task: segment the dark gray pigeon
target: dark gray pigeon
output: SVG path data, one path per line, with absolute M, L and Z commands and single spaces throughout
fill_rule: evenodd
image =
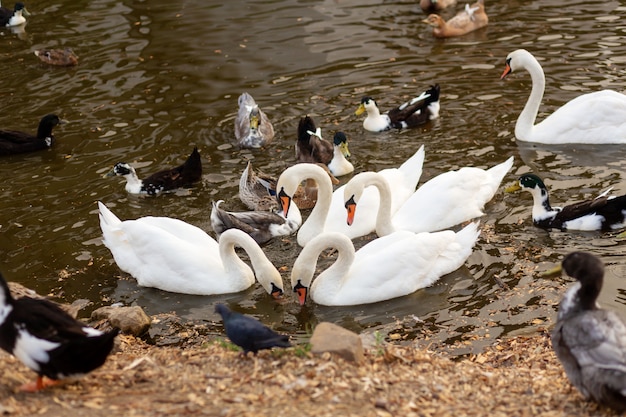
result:
M 222 317 L 227 336 L 232 342 L 242 348 L 244 353 L 252 352 L 256 355 L 258 350 L 267 349 L 274 347 L 290 347 L 291 345 L 287 335 L 281 335 L 275 332 L 254 318 L 232 311 L 226 306 L 222 304 L 217 304 L 214 310 L 222 316 Z

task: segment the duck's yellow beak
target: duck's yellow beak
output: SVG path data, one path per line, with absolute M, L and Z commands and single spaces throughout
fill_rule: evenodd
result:
M 250 125 L 251 129 L 258 129 L 259 121 L 258 117 L 256 116 L 251 116 L 250 121 Z
M 516 192 L 517 191 L 521 190 L 521 187 L 518 181 L 515 183 L 510 185 L 505 188 L 505 192 L 508 193 Z
M 542 277 L 547 277 L 556 275 L 560 275 L 562 272 L 562 266 L 560 263 L 559 265 L 555 267 L 540 273 L 539 276 Z
M 348 158 L 352 155 L 351 154 L 349 150 L 348 145 L 346 142 L 339 144 L 339 149 L 343 155 L 344 157 Z
M 364 105 L 365 104 L 361 103 L 355 112 L 355 115 L 361 115 L 366 110 Z

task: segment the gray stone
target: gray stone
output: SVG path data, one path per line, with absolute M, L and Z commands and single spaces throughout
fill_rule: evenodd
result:
M 317 325 L 310 340 L 311 348 L 311 352 L 316 354 L 328 352 L 338 355 L 346 360 L 361 363 L 364 358 L 363 347 L 361 339 L 357 334 L 332 323 L 326 322 L 322 322 Z
M 149 328 L 151 324 L 151 319 L 140 306 L 122 307 L 105 306 L 107 307 L 102 307 L 92 312 L 91 320 L 101 320 L 105 319 L 109 321 L 112 326 L 120 329 L 124 333 L 139 336 L 145 333 Z

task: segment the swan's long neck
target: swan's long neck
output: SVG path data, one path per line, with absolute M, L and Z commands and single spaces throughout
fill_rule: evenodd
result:
M 323 232 L 325 224 L 330 208 L 332 197 L 332 184 L 329 175 L 320 167 L 315 164 L 301 163 L 288 168 L 282 173 L 278 181 L 277 192 L 282 188 L 287 195 L 293 197 L 299 184 L 303 181 L 310 178 L 316 181 L 318 187 L 317 196 L 317 201 L 308 218 L 300 228 L 298 234 L 298 244 L 302 246 L 306 244 L 317 235 Z
M 530 74 L 532 82 L 532 88 L 529 98 L 516 123 L 515 132 L 516 137 L 522 140 L 527 140 L 530 136 L 535 124 L 536 119 L 544 93 L 545 87 L 545 76 L 542 67 L 536 59 L 529 54 L 523 57 L 522 65 Z
M 292 269 L 291 280 L 292 287 L 294 287 L 299 283 L 304 286 L 310 288 L 312 293 L 317 294 L 316 298 L 323 297 L 327 299 L 335 296 L 340 290 L 347 276 L 355 256 L 354 246 L 348 237 L 342 234 L 335 232 L 327 232 L 318 236 L 307 244 L 303 249 L 297 259 Z M 337 250 L 338 254 L 337 258 L 334 263 L 319 275 L 311 287 L 314 276 L 319 256 L 324 249 L 333 248 Z
M 391 204 L 392 198 L 390 186 L 383 176 L 375 172 L 363 172 L 354 177 L 344 191 L 344 197 L 350 198 L 351 189 L 355 191 L 355 199 L 357 202 L 357 214 L 358 212 L 358 199 L 366 186 L 373 186 L 377 188 L 380 196 L 380 200 L 376 220 L 376 232 L 378 236 L 384 236 L 396 232 L 395 227 L 392 222 L 391 211 Z
M 254 284 L 254 273 L 246 263 L 240 259 L 235 250 L 236 245 L 243 248 L 250 258 L 254 271 L 260 271 L 267 267 L 264 264 L 269 262 L 260 248 L 252 238 L 244 232 L 236 229 L 229 229 L 220 236 L 219 243 L 219 251 L 223 266 L 225 271 L 233 282 L 233 286 L 246 288 Z

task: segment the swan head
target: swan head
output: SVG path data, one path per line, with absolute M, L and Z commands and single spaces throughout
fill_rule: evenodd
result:
M 293 290 L 297 295 L 299 303 L 301 306 L 305 304 L 308 293 L 308 287 L 307 287 L 303 285 L 302 284 L 300 280 L 298 280 L 296 284 L 293 288 Z
M 516 71 L 525 67 L 528 61 L 537 61 L 527 50 L 523 49 L 518 49 L 508 54 L 505 63 L 505 68 L 500 78 L 503 79 L 511 73 Z

